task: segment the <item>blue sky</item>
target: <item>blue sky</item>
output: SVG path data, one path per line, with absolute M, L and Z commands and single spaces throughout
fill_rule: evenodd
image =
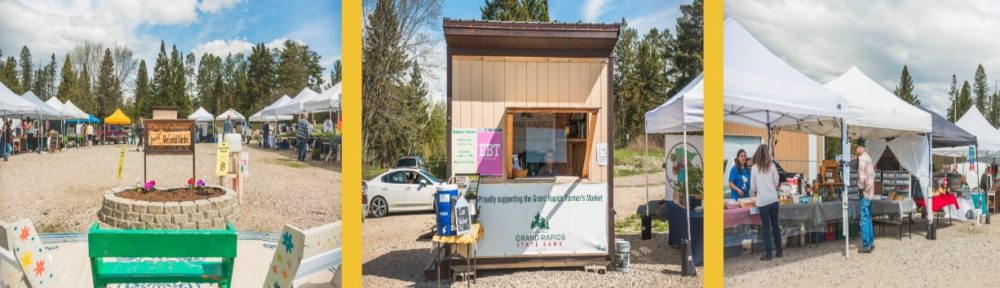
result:
M 665 1 L 649 0 L 587 0 L 581 1 L 549 0 L 549 15 L 552 20 L 569 23 L 583 22 L 598 23 L 616 23 L 625 18 L 629 26 L 636 29 L 641 36 L 652 28 L 673 30 L 676 24 L 676 18 L 681 15 L 679 8 L 681 4 L 690 4 L 691 0 L 669 0 Z M 460 1 L 456 0 L 445 0 L 442 16 L 453 19 L 481 19 L 480 9 L 483 5 L 483 0 Z M 446 92 L 445 67 L 441 66 L 429 69 L 430 76 L 426 78 L 432 98 L 438 101 L 442 101 Z M 431 61 L 445 63 L 445 43 L 441 39 L 435 49 L 437 53 Z M 430 34 L 438 36 L 443 39 L 439 22 Z
M 156 58 L 161 38 L 169 45 L 176 44 L 185 54 L 192 51 L 196 54 L 211 53 L 223 56 L 230 52 L 249 52 L 251 46 L 262 42 L 273 48 L 286 39 L 303 42 L 322 56 L 321 63 L 325 68 L 341 57 L 341 1 L 279 0 L 179 0 L 166 1 L 146 0 L 62 0 L 42 1 L 20 0 L 0 0 L 0 47 L 5 55 L 18 55 L 21 45 L 28 45 L 37 64 L 44 59 L 47 64 L 49 54 L 55 53 L 61 65 L 64 55 L 76 45 L 85 41 L 101 42 L 106 47 L 124 43 L 135 52 L 135 56 L 148 62 Z
M 579 21 L 607 23 L 618 22 L 624 17 L 628 22 L 630 26 L 634 27 L 642 33 L 654 27 L 659 29 L 668 28 L 672 30 L 680 13 L 679 5 L 690 3 L 692 1 L 666 0 L 633 0 L 629 1 L 619 0 L 589 0 L 581 1 L 551 0 L 549 4 L 549 14 L 552 19 L 561 22 L 575 23 Z M 443 16 L 454 19 L 480 19 L 481 15 L 480 9 L 485 1 L 480 0 L 464 1 L 451 0 L 453 1 L 445 1 Z

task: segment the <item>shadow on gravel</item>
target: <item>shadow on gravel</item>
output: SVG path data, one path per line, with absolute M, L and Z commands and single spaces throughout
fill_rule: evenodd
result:
M 423 283 L 423 270 L 428 267 L 431 261 L 431 252 L 427 249 L 413 249 L 405 250 L 393 251 L 363 264 L 362 269 L 365 275 L 370 275 L 403 281 L 411 283 Z
M 755 248 L 754 253 L 745 252 L 741 255 L 725 258 L 725 276 L 729 277 L 766 271 L 777 267 L 787 265 L 802 265 L 798 263 L 812 258 L 832 254 L 843 255 L 845 244 L 844 239 L 838 239 L 815 244 L 801 246 L 785 247 L 783 252 L 784 258 L 775 258 L 771 261 L 765 262 L 758 259 L 762 256 L 760 248 Z M 926 239 L 926 233 L 927 219 L 917 218 L 912 225 L 912 235 L 908 223 L 904 220 L 902 235 L 900 240 L 899 226 L 893 225 L 877 225 L 873 227 L 875 239 L 875 246 L 879 248 L 879 243 L 883 243 L 901 241 L 905 242 L 916 241 L 932 241 Z M 960 221 L 951 221 L 942 218 L 937 220 L 938 239 L 941 239 L 942 230 L 960 229 Z M 849 244 L 851 257 L 857 257 L 860 244 L 860 236 L 851 236 Z M 879 253 L 877 248 L 875 254 Z

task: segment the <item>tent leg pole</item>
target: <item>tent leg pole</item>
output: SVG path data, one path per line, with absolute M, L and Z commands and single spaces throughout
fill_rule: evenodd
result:
M 842 168 L 843 174 L 841 175 L 843 188 L 842 193 L 842 224 L 845 243 L 844 257 L 848 259 L 850 255 L 849 246 L 849 224 L 848 209 L 849 205 L 848 198 L 848 190 L 850 182 L 850 166 L 848 165 L 850 157 L 848 139 L 848 130 L 845 119 L 841 118 L 841 137 L 842 159 L 840 162 Z
M 683 131 L 683 151 L 684 155 L 682 156 L 684 164 L 684 179 L 686 212 L 687 230 L 686 240 L 684 240 L 685 256 L 682 266 L 682 276 L 697 276 L 697 272 L 694 266 L 693 259 L 693 254 L 691 228 L 690 214 L 691 214 L 692 205 L 690 197 L 689 174 L 690 167 L 689 166 L 688 155 L 687 126 L 684 124 Z

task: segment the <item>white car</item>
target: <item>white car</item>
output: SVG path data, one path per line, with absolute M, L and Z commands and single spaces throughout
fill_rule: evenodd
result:
M 376 218 L 386 216 L 389 212 L 434 211 L 434 196 L 441 181 L 423 169 L 401 168 L 388 171 L 364 183 L 364 188 L 369 199 L 368 206 L 371 216 Z

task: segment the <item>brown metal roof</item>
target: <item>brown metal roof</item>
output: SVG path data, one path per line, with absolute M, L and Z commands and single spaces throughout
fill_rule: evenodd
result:
M 558 56 L 605 57 L 610 55 L 617 41 L 620 28 L 620 24 L 600 24 L 582 23 L 578 24 L 558 23 L 456 20 L 445 18 L 443 22 L 444 35 L 449 51 L 454 55 Z

